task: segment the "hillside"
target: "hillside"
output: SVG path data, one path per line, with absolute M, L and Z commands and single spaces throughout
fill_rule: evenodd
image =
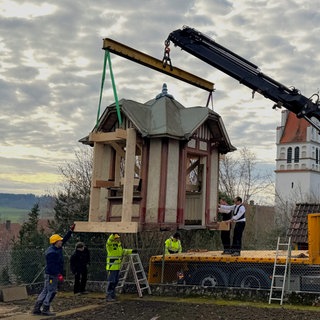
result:
M 53 215 L 54 198 L 48 195 L 42 196 L 36 196 L 33 194 L 14 194 L 0 193 L 0 221 L 10 220 L 13 222 L 21 222 L 25 220 L 28 216 L 28 214 L 35 204 L 39 204 L 40 212 L 40 217 L 49 217 Z

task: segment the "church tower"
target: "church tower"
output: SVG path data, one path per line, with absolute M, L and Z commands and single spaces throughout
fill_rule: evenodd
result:
M 297 118 L 295 114 L 286 110 L 282 112 L 281 125 L 277 129 L 276 141 L 277 145 L 276 171 L 276 202 L 289 203 L 312 203 L 320 201 L 320 134 L 315 128 L 304 119 Z

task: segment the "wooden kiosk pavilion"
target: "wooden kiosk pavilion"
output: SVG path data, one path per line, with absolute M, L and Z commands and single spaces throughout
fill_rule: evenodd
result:
M 162 91 L 157 97 L 143 104 L 135 101 L 123 99 L 119 101 L 122 123 L 120 127 L 115 104 L 108 105 L 97 124 L 89 136 L 79 141 L 94 147 L 94 157 L 89 216 L 88 222 L 76 221 L 76 232 L 115 232 L 136 233 L 143 230 L 166 229 L 209 228 L 216 214 L 218 192 L 219 156 L 235 150 L 231 144 L 221 118 L 217 113 L 206 107 L 184 107 L 169 94 L 164 83 Z

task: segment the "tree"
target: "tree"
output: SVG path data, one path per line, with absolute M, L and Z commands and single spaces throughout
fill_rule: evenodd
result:
M 61 190 L 55 197 L 54 214 L 54 221 L 49 223 L 50 228 L 55 232 L 63 235 L 65 232 L 74 221 L 88 221 L 90 201 L 91 182 L 93 159 L 92 149 L 85 147 L 87 148 L 77 150 L 75 153 L 75 160 L 59 167 L 59 170 L 63 179 Z M 93 244 L 96 246 L 104 246 L 105 242 L 105 234 L 89 233 L 76 233 L 76 236 L 71 239 L 70 244 L 74 241 L 82 241 L 88 244 Z
M 251 152 L 246 148 L 243 148 L 239 150 L 240 154 L 238 158 L 236 158 L 232 155 L 226 155 L 220 160 L 219 183 L 219 188 L 221 192 L 225 194 L 230 198 L 234 199 L 238 195 L 242 197 L 243 201 L 247 203 L 251 200 L 254 195 L 257 195 L 262 192 L 267 193 L 273 185 L 271 178 L 271 174 L 263 174 L 256 169 L 257 162 L 255 154 Z
M 12 253 L 12 269 L 18 280 L 24 283 L 29 283 L 33 281 L 35 275 L 42 271 L 43 265 L 43 254 L 44 250 L 48 245 L 48 238 L 43 228 L 38 229 L 39 213 L 40 211 L 39 204 L 35 204 L 28 214 L 28 220 L 22 224 L 18 239 L 14 243 Z
M 54 221 L 50 223 L 50 228 L 56 232 L 62 233 L 75 221 L 88 221 L 90 197 L 92 166 L 92 153 L 91 149 L 87 148 L 85 149 L 80 149 L 75 152 L 75 160 L 59 167 L 59 170 L 63 179 L 61 191 L 55 196 L 54 215 Z

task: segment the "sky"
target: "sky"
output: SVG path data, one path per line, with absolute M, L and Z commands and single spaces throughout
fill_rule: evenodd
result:
M 214 0 L 157 0 L 143 1 L 139 0 L 27 1 L 0 0 L 0 131 L 1 135 L 0 154 L 0 193 L 32 193 L 38 195 L 46 194 L 57 188 L 62 177 L 58 168 L 74 160 L 77 149 L 86 148 L 77 141 L 89 134 L 95 125 L 99 103 L 104 54 L 102 47 L 104 38 L 110 38 L 161 60 L 164 52 L 164 43 L 170 32 L 187 25 L 200 31 L 230 50 L 257 65 L 263 73 L 288 87 L 296 87 L 307 97 L 319 91 L 320 25 L 320 8 L 316 0 L 246 0 L 236 1 Z M 232 144 L 238 149 L 246 147 L 256 155 L 258 166 L 272 172 L 275 168 L 276 150 L 276 128 L 280 124 L 281 110 L 272 110 L 273 102 L 257 94 L 253 100 L 251 90 L 213 67 L 171 45 L 171 57 L 173 65 L 215 83 L 212 108 L 222 117 Z M 183 105 L 187 107 L 206 105 L 208 95 L 205 91 L 112 54 L 111 59 L 118 97 L 145 103 L 161 92 L 162 84 L 166 83 L 170 94 Z M 107 69 L 102 98 L 101 112 L 114 101 L 110 75 Z

